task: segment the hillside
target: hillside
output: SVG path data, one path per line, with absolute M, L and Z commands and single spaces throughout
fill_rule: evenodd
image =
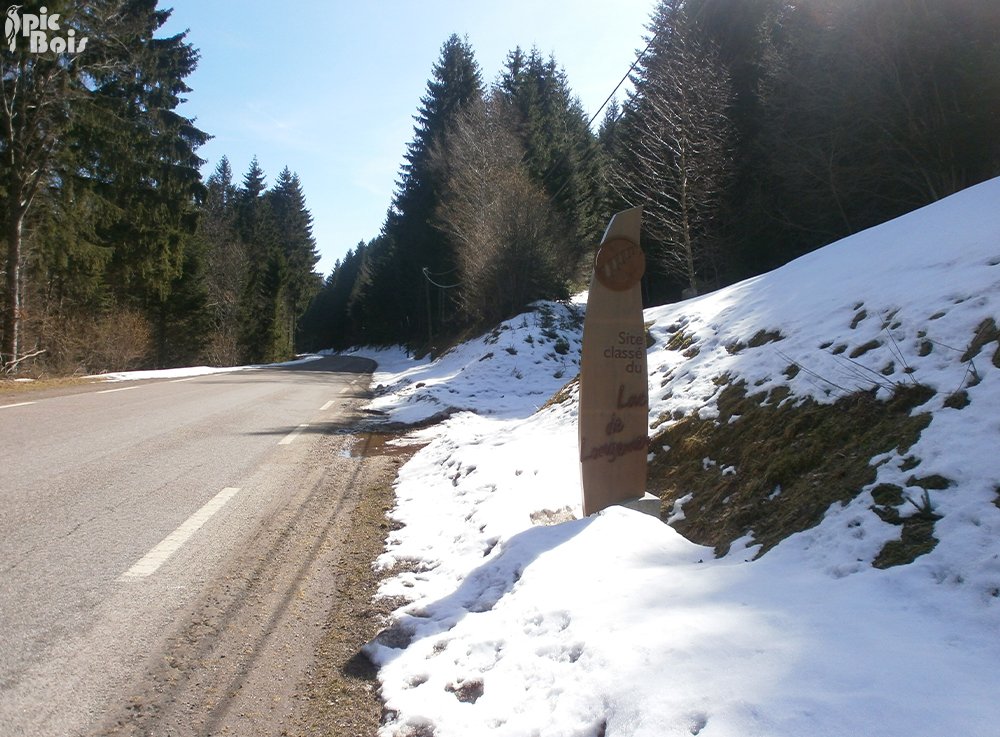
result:
M 996 735 L 1000 610 L 1000 418 L 1000 180 L 994 180 L 810 254 L 774 272 L 696 299 L 647 311 L 650 378 L 651 489 L 661 495 L 666 523 L 620 508 L 581 520 L 573 383 L 545 402 L 576 370 L 581 306 L 546 304 L 429 364 L 382 351 L 373 411 L 393 420 L 446 419 L 409 435 L 406 441 L 427 444 L 399 472 L 394 531 L 379 564 L 391 573 L 380 593 L 400 603 L 385 631 L 366 650 L 379 667 L 388 714 L 385 735 L 859 735 Z
M 998 437 L 997 406 L 1000 359 L 1000 216 L 996 213 L 999 188 L 995 180 L 943 202 L 825 248 L 772 273 L 683 305 L 648 311 L 652 334 L 663 349 L 650 353 L 654 482 L 666 501 L 675 503 L 674 524 L 691 539 L 722 547 L 747 533 L 766 550 L 792 533 L 816 525 L 832 502 L 851 502 L 898 528 L 879 526 L 882 548 L 870 537 L 851 557 L 884 566 L 906 562 L 934 546 L 935 532 L 977 517 L 979 503 L 995 501 L 1000 490 L 1000 466 L 989 460 Z M 960 533 L 964 537 L 982 531 L 974 525 Z

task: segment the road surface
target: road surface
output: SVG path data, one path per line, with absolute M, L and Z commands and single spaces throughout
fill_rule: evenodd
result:
M 357 438 L 350 434 L 374 365 L 362 359 L 331 357 L 303 364 L 175 380 L 105 384 L 58 396 L 22 394 L 0 402 L 0 732 L 5 737 L 135 734 L 164 735 L 269 734 L 292 713 L 297 685 L 331 602 L 330 561 L 356 497 L 365 461 L 351 454 Z

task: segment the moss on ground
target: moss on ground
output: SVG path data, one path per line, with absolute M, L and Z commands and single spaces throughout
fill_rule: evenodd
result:
M 686 494 L 694 495 L 684 506 L 685 517 L 674 526 L 693 542 L 714 546 L 718 555 L 726 554 L 732 542 L 750 533 L 763 554 L 788 536 L 819 524 L 830 505 L 849 501 L 874 482 L 876 474 L 871 458 L 894 450 L 904 455 L 930 421 L 930 412 L 913 413 L 933 395 L 933 389 L 918 385 L 900 385 L 889 401 L 876 400 L 871 393 L 859 392 L 844 397 L 832 404 L 822 404 L 810 399 L 790 401 L 786 386 L 768 393 L 748 394 L 746 383 L 729 381 L 718 397 L 719 418 L 711 420 L 686 415 L 651 440 L 650 489 L 661 497 L 665 511 Z M 915 536 L 920 530 L 904 525 L 904 536 Z M 899 557 L 898 551 L 890 550 L 884 555 L 889 562 Z
M 943 403 L 944 406 L 955 409 L 962 409 L 968 406 L 971 401 L 967 391 L 963 389 L 952 393 L 947 397 Z
M 925 488 L 924 495 L 918 500 L 904 493 L 903 488 L 890 484 L 880 484 L 871 491 L 872 498 L 875 503 L 871 508 L 883 521 L 900 527 L 900 537 L 886 543 L 871 564 L 877 568 L 885 568 L 912 563 L 918 556 L 931 552 L 938 542 L 934 535 L 934 524 L 941 517 L 933 512 L 926 488 L 946 488 L 951 483 L 942 477 L 937 477 L 943 479 L 943 484 Z M 902 516 L 900 508 L 913 505 L 915 513 L 906 517 Z M 912 477 L 907 483 L 911 485 Z

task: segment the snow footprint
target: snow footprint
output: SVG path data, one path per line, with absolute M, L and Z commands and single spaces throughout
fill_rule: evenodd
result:
M 529 635 L 538 636 L 566 630 L 572 622 L 568 612 L 564 611 L 557 611 L 546 614 L 538 612 L 526 619 L 524 625 L 524 632 Z
M 538 612 L 524 621 L 524 634 L 538 639 L 539 643 L 535 651 L 537 655 L 557 662 L 576 663 L 583 653 L 584 649 L 583 643 L 569 638 L 568 630 L 571 623 L 571 619 L 567 611 L 558 611 L 545 614 Z

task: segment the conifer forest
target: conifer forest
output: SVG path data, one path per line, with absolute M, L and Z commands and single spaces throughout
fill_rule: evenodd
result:
M 292 169 L 266 174 L 254 159 L 242 175 L 223 157 L 205 177 L 198 150 L 211 136 L 177 111 L 200 56 L 183 34 L 166 37 L 160 31 L 170 13 L 152 0 L 51 1 L 90 43 L 76 54 L 46 56 L 4 48 L 0 114 L 0 195 L 4 250 L 0 363 L 3 371 L 62 374 L 201 363 L 228 365 L 282 360 L 298 352 L 365 344 L 405 344 L 420 352 L 444 350 L 453 340 L 516 314 L 534 299 L 562 299 L 586 286 L 595 247 L 612 212 L 643 205 L 644 298 L 648 306 L 697 295 L 777 267 L 800 255 L 1000 174 L 1000 5 L 994 0 L 658 0 L 640 40 L 630 82 L 592 121 L 584 111 L 558 59 L 532 48 L 512 48 L 500 70 L 483 70 L 469 41 L 457 33 L 443 41 L 438 59 L 426 59 L 429 76 L 381 230 L 349 250 L 327 276 L 314 271 L 319 258 L 302 184 Z

